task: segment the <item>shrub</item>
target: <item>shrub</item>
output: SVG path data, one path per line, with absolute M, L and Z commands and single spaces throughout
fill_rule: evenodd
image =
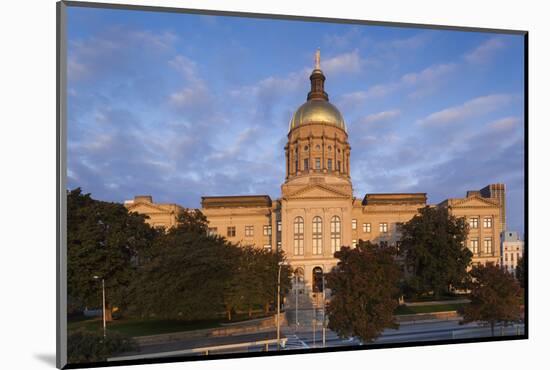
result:
M 114 354 L 127 351 L 137 350 L 137 345 L 133 338 L 117 333 L 110 333 L 104 338 L 101 332 L 87 331 L 83 329 L 79 329 L 69 334 L 67 341 L 68 363 L 97 362 L 105 361 Z

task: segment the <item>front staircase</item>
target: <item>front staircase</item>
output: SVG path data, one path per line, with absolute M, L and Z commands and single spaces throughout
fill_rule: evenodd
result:
M 314 293 L 307 286 L 299 285 L 298 288 L 293 287 L 285 297 L 285 312 L 287 324 L 288 326 L 297 330 L 311 330 L 314 324 L 318 327 L 322 327 L 323 315 L 323 293 Z M 325 298 L 328 298 L 328 291 Z

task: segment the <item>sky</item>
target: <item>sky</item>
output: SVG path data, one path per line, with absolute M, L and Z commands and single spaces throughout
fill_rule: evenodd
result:
M 71 189 L 79 187 L 97 199 L 120 202 L 147 193 L 157 202 L 177 203 L 185 207 L 200 207 L 201 196 L 266 194 L 278 199 L 285 176 L 284 146 L 292 112 L 305 102 L 316 49 L 321 49 L 321 67 L 326 77 L 325 88 L 331 101 L 344 115 L 351 147 L 351 174 L 355 196 L 361 198 L 367 193 L 426 192 L 430 204 L 465 196 L 467 190 L 478 190 L 490 183 L 506 183 L 508 229 L 524 233 L 524 37 L 504 34 L 218 16 L 68 7 L 68 101 L 67 186 Z

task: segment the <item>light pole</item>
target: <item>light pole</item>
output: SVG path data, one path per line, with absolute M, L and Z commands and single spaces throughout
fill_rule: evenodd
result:
M 277 315 L 276 319 L 277 331 L 277 350 L 280 350 L 280 288 L 281 270 L 283 265 L 288 265 L 283 261 L 282 261 L 278 263 L 278 270 L 277 291 Z
M 322 279 L 322 302 L 323 306 L 322 317 L 322 337 L 323 335 L 322 341 L 323 347 L 325 347 L 326 341 L 326 337 L 325 318 L 325 301 L 326 303 L 325 294 L 325 279 L 324 274 L 323 272 Z
M 295 274 L 295 316 L 295 330 L 296 332 L 299 324 L 298 319 L 298 275 L 296 271 Z
M 102 307 L 103 327 L 103 333 L 104 339 L 106 336 L 106 316 L 105 297 L 105 285 L 104 280 L 105 279 L 101 278 L 102 284 Z M 99 276 L 94 276 L 93 278 L 96 280 L 100 279 L 99 278 Z

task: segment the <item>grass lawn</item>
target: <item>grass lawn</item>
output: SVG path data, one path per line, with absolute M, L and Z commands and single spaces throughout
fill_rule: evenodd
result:
M 119 319 L 107 323 L 107 330 L 130 336 L 143 336 L 195 330 L 220 327 L 224 323 L 229 323 L 224 317 L 218 319 L 195 321 L 169 320 L 157 320 Z M 69 318 L 68 325 L 68 331 L 83 329 L 91 331 L 102 331 L 102 319 L 97 317 L 86 319 L 79 318 Z M 231 322 L 243 321 L 248 319 L 248 315 L 243 314 L 236 317 Z M 257 316 L 252 318 L 259 318 Z
M 411 314 L 430 313 L 435 312 L 454 311 L 464 306 L 464 303 L 454 303 L 456 304 L 448 303 L 450 304 L 434 305 L 408 306 L 403 305 L 398 307 L 394 312 L 395 315 L 406 315 Z

